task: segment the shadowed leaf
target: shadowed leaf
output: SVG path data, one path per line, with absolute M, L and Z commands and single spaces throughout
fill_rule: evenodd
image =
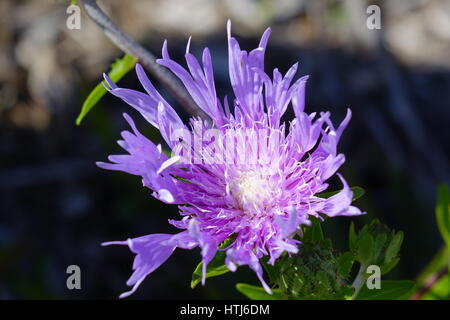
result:
M 267 293 L 264 289 L 264 288 L 251 285 L 242 283 L 238 283 L 236 286 L 237 290 L 247 297 L 248 298 L 252 300 L 286 300 L 289 298 L 288 297 L 281 293 L 281 291 L 277 289 L 272 290 L 273 294 L 271 295 Z
M 111 69 L 108 75 L 113 82 L 117 82 L 131 70 L 135 65 L 138 59 L 130 55 L 126 54 L 123 58 L 118 59 L 111 65 Z M 79 125 L 84 118 L 92 109 L 104 95 L 107 91 L 103 85 L 104 81 L 103 81 L 94 88 L 83 103 L 81 111 L 76 120 L 76 124 Z
M 381 282 L 381 289 L 368 289 L 366 285 L 364 285 L 359 293 L 356 298 L 356 300 L 397 300 L 408 299 L 416 287 L 415 282 L 408 280 L 401 280 L 397 281 L 393 280 L 386 280 Z

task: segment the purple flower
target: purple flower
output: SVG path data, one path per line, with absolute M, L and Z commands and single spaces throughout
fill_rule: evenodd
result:
M 231 23 L 228 22 L 229 74 L 235 97 L 231 109 L 226 97 L 223 102 L 217 97 L 209 48 L 203 49 L 202 66 L 189 51 L 189 44 L 185 55 L 188 71 L 170 58 L 165 41 L 159 63 L 168 68 L 179 77 L 198 106 L 210 117 L 211 121 L 192 118 L 189 124 L 184 124 L 174 110 L 154 88 L 140 65 L 136 66 L 137 75 L 146 93 L 118 87 L 105 75 L 109 92 L 120 98 L 140 112 L 149 123 L 160 130 L 162 136 L 172 152 L 172 157 L 166 156 L 161 147 L 140 134 L 131 118 L 123 114 L 133 131 L 122 131 L 122 140 L 117 142 L 129 153 L 125 155 L 113 155 L 108 158 L 111 163 L 97 163 L 100 168 L 123 171 L 142 177 L 144 185 L 153 191 L 153 196 L 166 203 L 178 205 L 182 219 L 168 222 L 182 231 L 175 234 L 154 234 L 132 239 L 103 243 L 126 245 L 136 254 L 133 266 L 134 272 L 127 283 L 133 289 L 120 296 L 125 297 L 133 293 L 145 278 L 167 260 L 176 248 L 190 249 L 200 246 L 203 265 L 203 284 L 207 266 L 224 240 L 232 239 L 226 250 L 226 265 L 232 272 L 239 266 L 248 265 L 256 274 L 267 292 L 272 292 L 263 279 L 263 270 L 259 260 L 266 255 L 272 265 L 282 253 L 297 254 L 299 241 L 293 237 L 301 224 L 309 225 L 309 216 L 320 217 L 319 212 L 330 217 L 359 215 L 363 212 L 351 205 L 352 193 L 343 177 L 338 174 L 343 186 L 342 191 L 327 199 L 316 196 L 328 188 L 327 180 L 334 175 L 345 160 L 344 154 L 337 154 L 337 144 L 351 117 L 351 110 L 336 129 L 331 122 L 329 112 L 308 115 L 304 110 L 306 76 L 292 82 L 298 67 L 295 63 L 284 76 L 275 68 L 272 79 L 263 71 L 264 57 L 270 29 L 265 31 L 258 47 L 250 52 L 241 50 L 237 40 L 231 36 Z M 279 121 L 291 102 L 296 117 L 287 126 Z

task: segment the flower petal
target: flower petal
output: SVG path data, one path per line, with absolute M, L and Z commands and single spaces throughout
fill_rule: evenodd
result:
M 125 292 L 120 295 L 120 298 L 124 298 L 129 296 L 135 292 L 144 279 L 166 261 L 171 255 L 176 248 L 176 245 L 170 244 L 161 245 L 161 243 L 169 239 L 173 236 L 169 234 L 153 234 L 133 239 L 129 239 L 126 241 L 115 241 L 102 243 L 103 246 L 114 245 L 128 245 L 131 251 L 136 254 L 133 265 L 134 272 L 127 282 L 127 285 L 134 287 L 129 291 Z
M 337 176 L 338 175 L 343 185 L 343 189 L 338 193 L 332 196 L 324 201 L 324 206 L 319 211 L 331 217 L 340 216 L 351 216 L 365 214 L 357 208 L 350 205 L 352 201 L 353 193 L 349 187 L 347 183 L 343 177 L 338 172 Z

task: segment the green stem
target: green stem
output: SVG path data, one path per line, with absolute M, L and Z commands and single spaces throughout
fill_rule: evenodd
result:
M 366 280 L 365 278 L 365 274 L 367 267 L 366 265 L 361 264 L 357 275 L 352 284 L 352 288 L 353 286 L 355 289 L 355 291 L 351 299 L 354 300 L 357 296 L 360 290 L 364 284 Z
M 126 35 L 102 10 L 97 4 L 96 0 L 81 0 L 81 4 L 84 8 L 86 13 L 102 30 L 107 37 L 118 47 L 125 52 L 139 59 L 139 60 L 159 83 L 161 83 L 186 110 L 189 114 L 198 116 L 209 121 L 210 118 L 196 103 L 179 80 L 163 67 L 156 62 L 156 57 L 150 52 L 133 39 Z

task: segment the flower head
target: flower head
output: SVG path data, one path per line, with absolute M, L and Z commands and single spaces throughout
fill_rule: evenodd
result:
M 328 188 L 327 181 L 345 161 L 344 154 L 337 154 L 337 143 L 351 116 L 351 110 L 336 129 L 331 122 L 329 112 L 308 114 L 304 110 L 306 75 L 293 82 L 297 67 L 296 63 L 283 76 L 276 68 L 271 79 L 263 70 L 264 57 L 270 29 L 265 31 L 258 47 L 250 52 L 241 50 L 237 40 L 231 36 L 231 26 L 228 22 L 229 76 L 234 95 L 231 109 L 226 97 L 222 104 L 216 94 L 211 57 L 208 48 L 203 50 L 202 64 L 187 49 L 185 55 L 188 71 L 170 58 L 166 41 L 158 63 L 170 69 L 182 82 L 198 106 L 210 117 L 211 121 L 193 118 L 185 125 L 174 110 L 154 88 L 140 65 L 136 66 L 137 75 L 146 93 L 120 88 L 105 76 L 109 92 L 120 98 L 137 110 L 150 124 L 159 129 L 172 154 L 169 158 L 162 150 L 161 145 L 156 145 L 140 134 L 130 116 L 124 115 L 132 130 L 122 132 L 122 139 L 118 142 L 129 154 L 109 156 L 110 163 L 97 163 L 102 168 L 127 172 L 142 177 L 144 185 L 153 191 L 153 196 L 166 203 L 179 205 L 181 219 L 168 221 L 182 232 L 174 234 L 153 234 L 125 241 L 108 242 L 103 245 L 117 244 L 127 245 L 136 255 L 133 267 L 134 272 L 127 283 L 133 289 L 120 296 L 124 297 L 132 294 L 146 277 L 168 259 L 176 248 L 190 249 L 200 246 L 203 265 L 203 284 L 207 266 L 224 240 L 232 239 L 226 250 L 226 266 L 233 272 L 239 266 L 248 265 L 256 274 L 267 292 L 272 292 L 263 279 L 263 271 L 259 260 L 266 255 L 272 265 L 283 252 L 298 253 L 298 241 L 293 237 L 301 224 L 309 224 L 309 216 L 320 217 L 319 212 L 328 216 L 349 216 L 362 214 L 358 208 L 351 206 L 352 193 L 343 177 L 338 174 L 344 187 L 340 192 L 327 199 L 316 196 Z M 296 117 L 287 126 L 280 120 L 290 104 Z

